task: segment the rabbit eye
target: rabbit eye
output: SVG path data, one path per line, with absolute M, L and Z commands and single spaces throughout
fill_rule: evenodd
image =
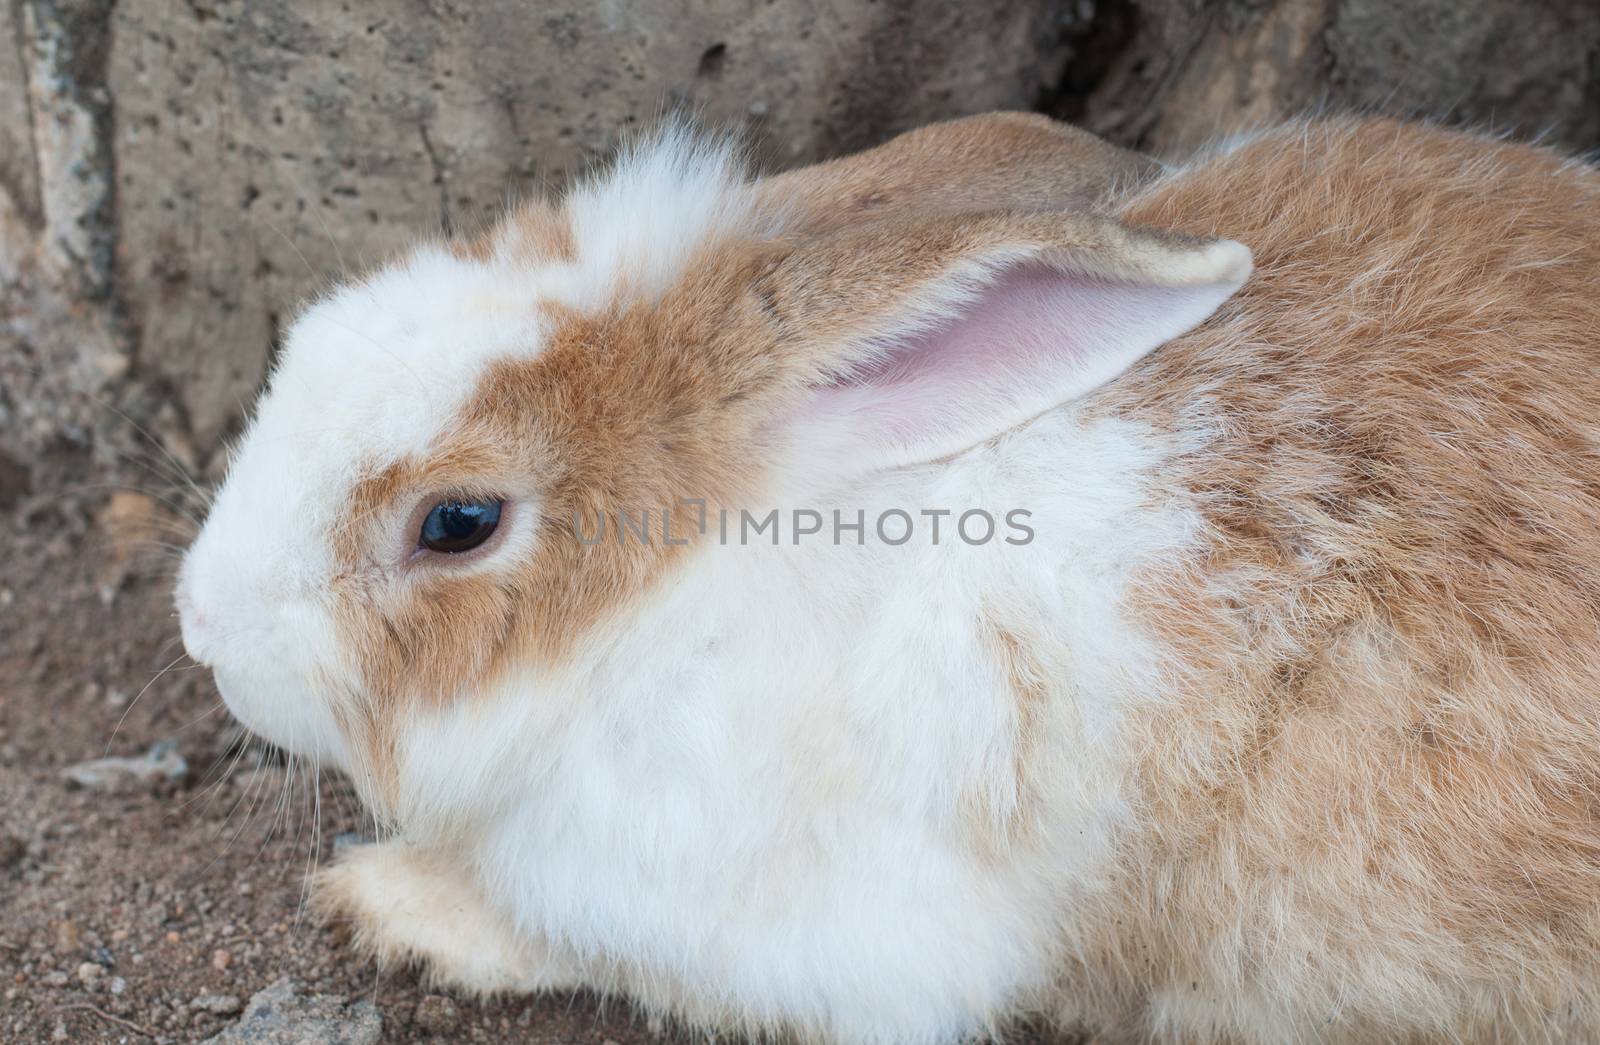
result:
M 462 501 L 452 500 L 442 502 L 434 506 L 423 520 L 419 537 L 419 547 L 433 551 L 445 553 L 458 553 L 468 551 L 481 545 L 495 532 L 499 522 L 503 501 Z

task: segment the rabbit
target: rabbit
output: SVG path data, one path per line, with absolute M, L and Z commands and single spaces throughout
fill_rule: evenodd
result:
M 292 752 L 348 773 L 385 832 L 318 873 L 315 895 L 364 951 L 472 994 L 591 988 L 710 1031 L 872 1045 L 958 1042 L 1039 1020 L 1116 1042 L 1600 1041 L 1600 172 L 1547 149 L 1385 118 L 1325 118 L 1269 126 L 1163 165 L 1038 116 L 994 114 L 928 126 L 854 157 L 753 179 L 730 144 L 669 126 L 557 200 L 521 204 L 484 235 L 426 244 L 310 305 L 295 322 L 177 582 L 183 640 L 244 726 Z

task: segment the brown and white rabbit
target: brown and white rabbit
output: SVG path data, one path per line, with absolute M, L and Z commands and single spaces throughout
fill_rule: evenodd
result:
M 349 771 L 394 838 L 350 852 L 320 878 L 321 899 L 379 956 L 422 960 L 439 980 L 482 991 L 591 986 L 714 1028 L 846 1042 L 955 1042 L 1031 1012 L 1128 1040 L 1188 1041 L 1600 1040 L 1600 173 L 1543 149 L 1388 121 L 1296 122 L 1163 169 L 1040 118 L 1003 114 L 930 127 L 860 156 L 750 183 L 729 150 L 669 129 L 557 203 L 526 205 L 480 241 L 426 246 L 319 301 L 298 319 L 177 589 L 185 640 L 243 723 L 282 746 Z

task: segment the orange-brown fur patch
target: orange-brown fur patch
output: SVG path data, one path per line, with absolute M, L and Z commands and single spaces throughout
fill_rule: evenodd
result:
M 348 521 L 333 539 L 342 570 L 340 626 L 358 657 L 372 728 L 359 732 L 376 762 L 384 762 L 400 706 L 434 706 L 490 687 L 497 673 L 513 662 L 526 666 L 557 662 L 606 614 L 616 615 L 687 549 L 662 539 L 663 509 L 674 510 L 673 540 L 694 540 L 697 511 L 684 502 L 704 498 L 713 514 L 745 471 L 763 409 L 761 398 L 741 391 L 768 381 L 774 330 L 744 288 L 766 263 L 761 248 L 710 253 L 692 265 L 683 283 L 657 302 L 620 302 L 601 314 L 581 314 L 549 305 L 547 342 L 536 357 L 493 363 L 439 445 L 422 458 L 398 461 L 357 483 Z M 394 527 L 423 501 L 457 494 L 496 495 L 530 487 L 537 492 L 539 519 L 531 558 L 508 569 L 456 571 L 443 561 L 426 562 L 397 584 L 398 570 L 372 562 L 372 549 L 392 545 Z M 649 513 L 649 543 L 618 532 L 621 515 L 637 520 Z M 603 515 L 605 538 L 585 544 L 574 530 L 575 518 L 590 541 Z
M 1042 728 L 1051 694 L 1047 673 L 1016 629 L 993 615 L 983 614 L 975 625 L 998 665 L 1011 700 L 1014 725 L 1010 780 L 990 781 L 967 796 L 965 814 L 971 839 L 980 853 L 1001 861 L 1012 845 L 1025 841 L 1038 812 L 1036 805 L 1039 800 L 1038 759 Z M 998 786 L 1005 793 L 995 794 Z
M 545 260 L 571 261 L 577 254 L 570 220 L 564 212 L 544 201 L 534 201 L 521 205 L 501 227 L 501 237 L 506 249 L 515 256 Z
M 1160 167 L 1148 158 L 1116 147 L 1088 133 L 1035 114 L 1006 112 L 985 114 L 932 125 L 908 132 L 874 149 L 766 179 L 758 188 L 765 202 L 791 211 L 791 226 L 812 234 L 884 218 L 1000 209 L 1060 212 L 1091 209 L 1116 189 L 1152 177 Z
M 1158 351 L 1100 396 L 1094 408 L 1173 431 L 1209 425 L 1215 434 L 1176 463 L 1166 481 L 1204 513 L 1205 539 L 1187 564 L 1143 581 L 1139 611 L 1171 652 L 1175 690 L 1144 719 L 1137 779 L 1149 832 L 1130 842 L 1111 919 L 1080 925 L 1089 959 L 1070 988 L 1109 1014 L 1136 1008 L 1153 992 L 1198 992 L 1223 1011 L 1245 998 L 1327 1020 L 1300 1033 L 1393 1041 L 1402 1027 L 1478 1041 L 1491 1029 L 1540 1037 L 1600 1020 L 1600 242 L 1600 175 L 1541 150 L 1379 121 L 1286 128 L 1156 185 L 1127 204 L 1130 222 L 1239 239 L 1255 250 L 1256 276 L 1209 324 Z
M 521 261 L 569 261 L 575 256 L 576 250 L 570 220 L 560 209 L 541 199 L 522 204 L 496 225 L 476 236 L 451 240 L 447 248 L 459 259 L 486 263 L 499 253 Z

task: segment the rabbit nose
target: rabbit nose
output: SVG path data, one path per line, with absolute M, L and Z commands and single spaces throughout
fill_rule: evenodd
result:
M 176 588 L 175 598 L 183 644 L 190 657 L 197 662 L 209 666 L 208 653 L 208 637 L 213 628 L 212 620 L 200 608 L 192 592 L 190 583 L 185 577 Z
M 197 610 L 191 608 L 187 610 L 180 609 L 180 618 L 186 619 L 192 630 L 197 632 L 203 630 L 208 627 L 207 618 Z

